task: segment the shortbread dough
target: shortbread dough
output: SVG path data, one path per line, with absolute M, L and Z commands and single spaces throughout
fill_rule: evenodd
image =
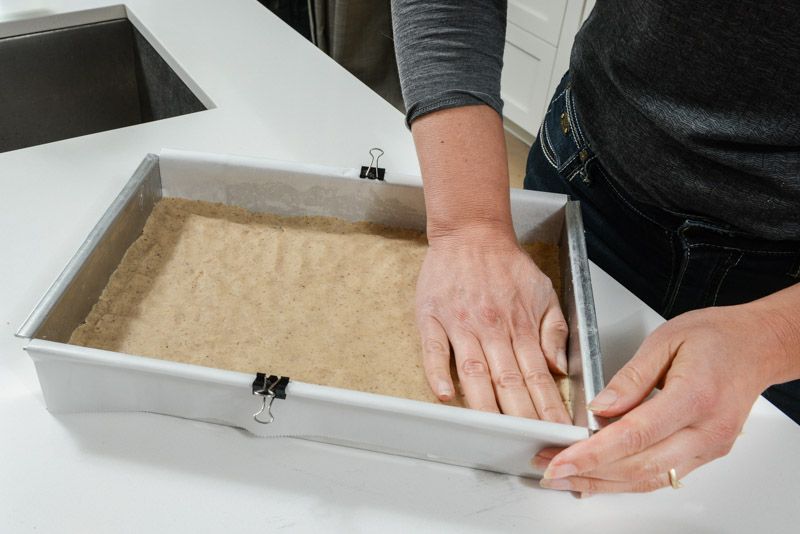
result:
M 420 343 L 414 320 L 414 293 L 417 274 L 427 248 L 424 233 L 325 217 L 286 217 L 250 212 L 237 207 L 167 197 L 157 203 L 141 235 L 128 250 L 92 311 L 72 335 L 69 343 L 235 371 L 284 375 L 294 380 L 438 403 L 427 384 L 420 358 Z M 537 243 L 525 247 L 542 269 L 559 286 L 558 249 L 552 245 Z M 452 404 L 461 405 L 463 400 L 457 397 Z

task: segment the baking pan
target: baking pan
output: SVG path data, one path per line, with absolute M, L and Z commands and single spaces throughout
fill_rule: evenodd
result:
M 397 183 L 410 180 L 385 169 L 385 180 L 359 178 L 363 171 L 263 159 L 165 150 L 161 155 L 148 155 L 16 335 L 29 340 L 25 348 L 34 361 L 48 410 L 55 413 L 111 411 L 144 411 L 205 421 L 246 429 L 256 435 L 301 438 L 530 477 L 540 475 L 528 461 L 543 446 L 566 446 L 586 438 L 602 425 L 585 406 L 603 386 L 602 364 L 579 204 L 562 195 L 512 190 L 511 199 L 515 231 L 522 242 L 541 241 L 560 244 L 564 311 L 570 327 L 568 357 L 574 425 L 566 425 L 299 382 L 286 377 L 271 376 L 269 369 L 256 369 L 247 374 L 67 344 L 72 331 L 84 320 L 129 246 L 138 238 L 155 203 L 162 197 L 177 197 L 236 205 L 252 211 L 291 215 L 322 215 L 422 230 L 426 227 L 422 186 Z

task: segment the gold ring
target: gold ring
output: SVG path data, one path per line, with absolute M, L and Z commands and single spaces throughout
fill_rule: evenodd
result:
M 677 490 L 683 486 L 683 485 L 678 478 L 675 468 L 671 468 L 668 472 L 669 481 L 672 488 Z

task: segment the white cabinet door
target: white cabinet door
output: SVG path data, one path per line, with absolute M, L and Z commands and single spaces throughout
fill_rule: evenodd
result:
M 512 24 L 508 24 L 504 57 L 504 64 L 501 82 L 501 94 L 504 101 L 504 115 L 532 135 L 536 134 L 544 113 L 549 95 L 548 93 L 556 51 L 555 47 Z
M 593 9 L 596 2 L 596 0 L 586 0 L 582 17 L 582 21 L 585 21 L 591 13 L 592 9 Z
M 564 16 L 567 0 L 508 0 L 508 21 L 543 39 L 554 46 L 558 44 Z

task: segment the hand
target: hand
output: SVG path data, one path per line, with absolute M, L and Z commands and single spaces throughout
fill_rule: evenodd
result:
M 532 461 L 540 469 L 548 466 L 541 483 L 542 487 L 586 493 L 613 492 L 647 492 L 669 485 L 668 471 L 674 467 L 678 477 L 684 477 L 698 467 L 729 453 L 758 395 L 770 385 L 780 381 L 777 376 L 778 362 L 786 362 L 785 343 L 775 316 L 752 304 L 691 311 L 668 321 L 649 336 L 629 363 L 623 367 L 588 407 L 599 416 L 622 417 L 590 438 L 561 452 L 557 449 L 544 449 Z M 650 399 L 641 403 L 662 382 L 664 388 Z
M 570 420 L 550 371 L 566 373 L 566 357 L 567 327 L 551 282 L 518 245 L 512 231 L 472 228 L 430 238 L 430 245 L 418 279 L 416 311 L 417 321 L 422 339 L 425 373 L 433 391 L 441 401 L 452 400 L 454 387 L 450 372 L 451 346 L 455 357 L 457 371 L 468 405 L 472 408 L 570 424 Z

